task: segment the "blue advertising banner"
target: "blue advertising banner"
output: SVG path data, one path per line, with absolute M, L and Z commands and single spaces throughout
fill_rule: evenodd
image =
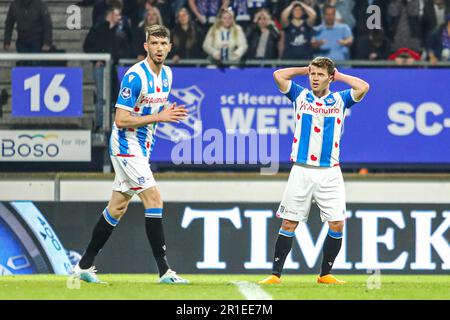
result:
M 174 80 L 169 101 L 186 105 L 191 116 L 180 124 L 164 123 L 159 124 L 157 132 L 158 137 L 151 161 L 193 164 L 229 164 L 266 164 L 277 160 L 281 163 L 289 162 L 294 127 L 292 103 L 276 88 L 272 74 L 275 69 L 257 68 L 235 69 L 173 68 Z M 341 163 L 401 163 L 416 164 L 450 163 L 450 151 L 442 146 L 450 145 L 450 111 L 449 69 L 342 69 L 341 72 L 360 77 L 368 82 L 371 88 L 364 100 L 347 111 L 344 134 L 341 143 Z M 349 89 L 345 83 L 333 83 L 331 89 L 337 91 Z M 307 77 L 300 77 L 294 80 L 304 87 L 309 88 Z M 119 68 L 119 78 L 126 72 L 126 68 Z
M 82 116 L 83 108 L 82 81 L 83 77 L 81 68 L 60 68 L 30 67 L 17 67 L 12 69 L 12 117 L 78 117 Z

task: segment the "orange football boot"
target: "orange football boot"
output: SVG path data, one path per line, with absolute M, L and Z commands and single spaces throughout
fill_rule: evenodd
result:
M 259 281 L 258 284 L 280 284 L 281 282 L 281 281 L 280 277 L 277 276 L 272 274 L 263 280 Z
M 331 274 L 329 274 L 322 276 L 318 276 L 317 281 L 317 283 L 326 284 L 344 284 L 347 282 L 338 279 Z

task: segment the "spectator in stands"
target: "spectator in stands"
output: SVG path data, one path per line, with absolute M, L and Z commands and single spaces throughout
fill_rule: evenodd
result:
M 170 0 L 146 0 L 143 12 L 147 11 L 151 8 L 155 8 L 159 11 L 162 18 L 163 18 L 162 22 L 164 26 L 168 27 L 170 29 L 174 27 L 175 14 L 173 10 L 172 9 L 172 5 Z M 145 16 L 145 12 L 142 18 L 143 20 Z
M 93 7 L 92 14 L 92 26 L 95 26 L 101 23 L 105 22 L 107 12 L 109 7 L 116 7 L 121 9 L 119 10 L 123 10 L 123 0 L 97 0 Z
M 137 27 L 135 27 L 132 31 L 131 45 L 132 51 L 132 56 L 135 57 L 139 61 L 144 59 L 147 55 L 143 45 L 146 40 L 145 29 L 148 26 L 155 25 L 153 24 L 163 25 L 163 21 L 159 10 L 155 7 L 149 6 L 146 11 L 145 19 L 140 22 Z
M 391 51 L 397 51 L 400 49 L 405 48 L 419 53 L 422 47 L 421 38 L 420 9 L 420 4 L 419 0 L 410 0 L 406 1 L 402 0 L 391 0 L 388 5 L 387 10 L 388 28 L 390 37 L 392 41 L 391 44 Z
M 17 52 L 26 53 L 46 52 L 50 50 L 52 43 L 52 32 L 53 30 L 51 17 L 46 4 L 40 0 L 14 0 L 10 5 L 5 21 L 4 42 L 4 49 L 9 50 L 10 49 L 13 30 L 15 23 L 17 26 L 17 33 L 16 48 Z
M 430 33 L 441 27 L 445 21 L 445 16 L 450 13 L 450 0 L 426 0 L 423 11 L 422 21 L 423 29 L 423 33 L 426 39 L 430 34 Z
M 355 56 L 353 56 L 357 59 L 364 60 L 387 60 L 390 52 L 390 46 L 389 41 L 385 35 L 383 29 L 374 29 L 369 31 L 368 35 L 364 35 L 357 39 L 356 43 Z
M 286 59 L 293 60 L 293 59 L 308 60 L 312 58 L 312 49 L 311 42 L 314 32 L 313 28 L 316 18 L 316 14 L 313 8 L 300 1 L 293 1 L 289 6 L 284 9 L 281 15 L 281 23 L 284 28 L 281 34 L 279 45 L 279 54 L 282 59 Z
M 401 48 L 389 55 L 388 60 L 390 60 L 394 61 L 398 65 L 412 65 L 415 61 L 419 61 L 421 60 L 421 56 L 419 53 L 408 48 Z
M 250 59 L 278 59 L 277 45 L 280 37 L 280 32 L 276 27 L 267 9 L 262 9 L 256 13 L 254 17 L 253 24 L 249 29 L 247 37 L 249 46 L 248 57 Z
M 171 31 L 172 43 L 172 48 L 171 53 L 173 61 L 177 62 L 181 59 L 192 59 L 201 58 L 203 55 L 201 48 L 203 38 L 201 33 L 196 24 L 191 20 L 191 16 L 189 12 L 186 8 L 182 8 L 177 12 L 176 19 L 176 27 Z
M 217 17 L 215 22 L 208 32 L 203 43 L 203 50 L 216 62 L 229 61 L 238 62 L 246 52 L 248 47 L 247 41 L 244 33 L 241 27 L 237 25 L 234 19 L 234 14 L 232 10 L 225 9 L 221 9 Z
M 312 44 L 315 49 L 318 56 L 322 56 L 329 57 L 335 61 L 350 60 L 350 53 L 349 48 L 353 43 L 353 38 L 351 30 L 348 25 L 336 22 L 336 8 L 330 5 L 325 5 L 323 10 L 324 14 L 324 22 L 319 26 L 315 28 L 316 32 Z
M 281 21 L 281 15 L 284 10 L 291 5 L 293 1 L 291 0 L 275 0 L 275 3 L 271 5 L 272 11 L 271 10 L 272 16 L 275 22 L 280 21 Z M 319 6 L 319 2 L 325 1 L 323 0 L 302 0 L 299 2 L 301 2 L 305 4 L 314 9 L 316 16 L 315 25 L 320 25 L 321 23 L 321 7 Z
M 264 0 L 230 0 L 230 4 L 235 14 L 235 18 L 236 22 L 244 29 L 244 32 L 247 32 L 252 22 L 252 20 L 257 10 L 260 8 L 266 7 L 268 1 Z
M 131 21 L 128 16 L 123 14 L 124 4 L 124 0 L 99 0 L 94 6 L 92 14 L 92 25 L 94 26 L 102 24 L 106 21 L 106 17 L 109 7 L 115 7 L 121 9 L 121 18 L 117 27 L 118 31 L 125 33 L 128 39 L 132 38 L 131 27 Z
M 106 16 L 106 21 L 95 26 L 90 29 L 83 46 L 84 51 L 90 53 L 110 53 L 112 58 L 111 81 L 111 103 L 115 102 L 118 90 L 116 67 L 119 59 L 129 57 L 130 53 L 129 42 L 125 33 L 118 28 L 121 18 L 121 8 L 117 7 L 109 7 Z M 94 79 L 96 88 L 95 105 L 95 116 L 94 125 L 96 129 L 101 127 L 103 116 L 103 106 L 104 102 L 103 93 L 103 87 L 104 61 L 96 61 L 94 67 Z
M 355 19 L 352 12 L 355 5 L 355 1 L 353 0 L 327 0 L 327 4 L 330 5 L 334 6 L 336 9 L 336 21 L 347 25 L 352 29 L 353 29 L 356 23 Z
M 215 21 L 216 17 L 221 9 L 226 9 L 230 4 L 230 0 L 188 0 L 189 7 L 195 16 L 197 21 L 203 32 L 206 32 Z
M 444 24 L 436 30 L 430 34 L 427 40 L 427 47 L 428 55 L 430 62 L 434 64 L 440 60 L 443 61 L 450 61 L 450 14 L 447 14 L 444 21 Z

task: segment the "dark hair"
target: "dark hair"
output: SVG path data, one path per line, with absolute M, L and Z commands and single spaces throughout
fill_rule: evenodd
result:
M 145 28 L 146 34 L 146 38 L 147 42 L 149 38 L 151 36 L 153 36 L 161 38 L 169 38 L 170 40 L 170 33 L 169 29 L 164 26 L 160 25 L 150 25 L 152 26 L 148 26 Z
M 123 7 L 123 2 L 119 0 L 110 0 L 106 2 L 107 6 L 107 10 L 105 11 L 110 12 L 115 10 L 119 10 L 122 11 Z
M 336 7 L 332 5 L 328 4 L 326 4 L 323 8 L 323 14 L 325 14 L 327 9 L 334 9 L 332 10 L 336 11 Z
M 334 73 L 335 65 L 333 61 L 330 58 L 326 57 L 316 57 L 311 61 L 310 66 L 315 66 L 319 68 L 323 68 L 326 69 L 329 75 L 333 75 Z
M 176 25 L 175 27 L 172 31 L 172 37 L 173 45 L 176 46 L 180 46 L 180 40 L 178 36 L 177 35 L 178 32 L 183 32 L 181 25 L 178 20 L 179 19 L 179 15 L 181 11 L 185 11 L 189 18 L 188 28 L 187 31 L 186 48 L 191 48 L 196 44 L 197 40 L 196 35 L 196 31 L 194 23 L 193 23 L 191 15 L 189 11 L 186 7 L 181 7 L 176 13 Z
M 121 13 L 122 11 L 122 7 L 113 5 L 109 6 L 108 6 L 106 10 L 106 15 L 107 15 L 116 10 L 120 11 Z

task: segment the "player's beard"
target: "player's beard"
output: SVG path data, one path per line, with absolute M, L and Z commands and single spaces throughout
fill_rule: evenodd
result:
M 154 64 L 158 66 L 164 63 L 165 60 L 167 56 L 167 54 L 163 54 L 163 56 L 160 60 L 156 55 L 153 55 L 149 53 L 149 56 L 151 60 L 152 60 Z

